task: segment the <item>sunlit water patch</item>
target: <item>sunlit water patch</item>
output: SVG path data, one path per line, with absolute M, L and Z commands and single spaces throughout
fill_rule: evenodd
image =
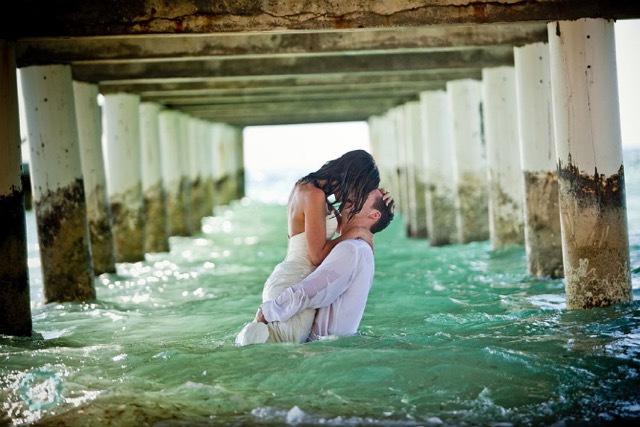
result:
M 327 339 L 312 343 L 235 347 L 234 336 L 255 314 L 264 281 L 286 250 L 286 207 L 246 200 L 218 210 L 202 222 L 202 232 L 193 237 L 171 237 L 171 252 L 147 255 L 145 262 L 119 264 L 116 274 L 104 274 L 96 278 L 97 300 L 80 304 L 44 304 L 33 213 L 28 213 L 32 310 L 35 335 L 32 339 L 0 337 L 0 425 L 112 425 L 131 426 L 238 425 L 433 426 L 618 425 L 640 421 L 640 160 L 626 168 L 634 302 L 597 310 L 566 310 L 563 280 L 529 278 L 522 246 L 492 251 L 488 242 L 432 248 L 426 240 L 405 238 L 402 217 L 376 238 L 376 277 L 358 336 Z

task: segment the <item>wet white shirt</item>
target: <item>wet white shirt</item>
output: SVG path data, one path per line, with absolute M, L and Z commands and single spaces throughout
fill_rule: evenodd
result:
M 300 282 L 288 288 L 277 297 L 262 304 L 262 313 L 267 321 L 285 321 L 302 310 L 315 307 L 317 311 L 309 340 L 322 336 L 335 335 L 342 336 L 355 334 L 364 312 L 369 292 L 373 282 L 374 268 L 374 258 L 372 250 L 368 244 L 362 240 L 350 239 L 337 244 L 317 269 Z

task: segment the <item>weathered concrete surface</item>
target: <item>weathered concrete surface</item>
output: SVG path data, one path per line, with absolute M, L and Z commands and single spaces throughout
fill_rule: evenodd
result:
M 77 180 L 70 185 L 45 194 L 39 200 L 35 201 L 35 207 L 42 268 L 47 273 L 43 275 L 44 283 L 44 294 L 46 302 L 88 301 L 96 298 L 96 294 L 93 281 L 94 275 L 92 264 L 87 262 L 87 256 L 91 250 L 88 236 L 84 187 L 82 180 Z
M 534 276 L 547 276 L 553 278 L 563 277 L 562 239 L 561 234 L 560 215 L 558 199 L 558 183 L 557 172 L 525 172 L 525 193 L 526 215 L 525 229 L 527 262 L 529 273 Z
M 113 230 L 116 262 L 136 262 L 145 260 L 145 235 L 144 206 L 141 187 L 135 186 L 121 193 L 113 194 L 110 197 L 110 204 L 113 220 L 112 228 Z
M 104 273 L 112 273 L 116 271 L 115 264 L 115 253 L 114 241 L 112 231 L 112 221 L 110 208 L 105 187 L 94 187 L 93 192 L 86 194 L 87 214 L 87 218 L 91 244 L 92 257 L 94 269 L 94 274 L 98 275 Z
M 591 175 L 579 170 L 572 164 L 565 165 L 559 163 L 559 196 L 563 236 L 565 285 L 568 308 L 589 308 L 607 306 L 632 300 L 625 190 L 624 179 L 624 169 L 621 165 L 618 173 L 611 176 L 595 173 Z
M 19 336 L 31 336 L 32 330 L 28 269 L 28 258 L 25 219 L 25 195 L 21 168 L 22 160 L 19 121 L 18 94 L 14 44 L 0 40 L 0 118 L 0 191 L 0 334 Z
M 167 231 L 165 197 L 164 189 L 161 182 L 158 183 L 145 189 L 143 197 L 144 197 L 145 238 L 144 251 L 149 253 L 158 252 L 169 252 L 169 243 L 167 235 Z
M 462 2 L 453 0 L 434 0 L 419 2 L 408 0 L 385 1 L 303 2 L 296 0 L 264 1 L 204 2 L 196 0 L 178 0 L 170 2 L 160 2 L 153 0 L 132 0 L 81 2 L 56 2 L 47 7 L 39 0 L 6 1 L 7 10 L 12 10 L 11 19 L 4 23 L 0 36 L 53 36 L 170 33 L 258 31 L 347 29 L 416 26 L 447 24 L 531 21 L 567 20 L 584 17 L 629 18 L 638 16 L 640 9 L 636 2 L 617 1 L 604 3 L 596 0 L 582 0 L 578 1 L 556 0 L 523 2 L 516 0 L 501 1 L 487 0 Z
M 0 229 L 0 257 L 3 261 L 0 267 L 0 334 L 19 336 L 32 336 L 32 324 L 30 306 L 30 296 L 27 254 L 26 230 L 24 206 L 24 194 L 20 188 L 16 188 L 9 194 L 0 195 L 0 224 L 4 224 Z
M 484 241 L 490 238 L 489 225 L 488 190 L 486 181 L 482 180 L 478 180 L 474 177 L 464 177 L 459 177 L 458 190 L 457 218 L 458 236 L 459 243 L 467 243 L 477 241 Z

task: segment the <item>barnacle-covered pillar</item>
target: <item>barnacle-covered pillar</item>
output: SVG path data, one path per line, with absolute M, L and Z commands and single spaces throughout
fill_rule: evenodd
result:
M 4 118 L 0 122 L 0 225 L 0 285 L 0 334 L 19 336 L 32 336 L 32 324 L 30 304 L 27 245 L 25 218 L 24 191 L 21 180 L 21 148 L 15 53 L 15 49 L 13 44 L 0 40 L 0 117 Z
M 467 243 L 475 241 L 486 241 L 489 237 L 488 199 L 486 162 L 486 152 L 482 127 L 482 108 L 480 82 L 476 80 L 463 79 L 447 82 L 447 91 L 451 115 L 455 157 L 457 190 L 456 211 L 456 220 L 459 243 Z
M 104 106 L 107 162 L 108 191 L 113 219 L 113 229 L 116 258 L 116 262 L 136 262 L 144 260 L 145 243 L 144 202 L 143 204 L 139 119 L 139 96 L 125 93 L 105 94 Z
M 614 22 L 603 19 L 581 19 L 574 21 L 551 22 L 548 26 L 555 135 L 558 163 L 559 191 L 566 298 L 568 308 L 590 308 L 632 301 L 629 246 L 616 68 Z
M 211 124 L 205 120 L 199 120 L 202 137 L 202 150 L 199 158 L 201 174 L 203 178 L 202 218 L 213 215 L 215 187 L 213 163 L 213 130 Z
M 181 182 L 180 193 L 181 207 L 183 211 L 185 235 L 190 236 L 197 230 L 194 226 L 196 213 L 193 211 L 192 194 L 193 187 L 190 172 L 191 161 L 190 160 L 191 145 L 189 141 L 190 137 L 189 126 L 190 117 L 186 114 L 181 112 L 177 112 L 177 127 L 178 157 L 180 165 Z
M 105 166 L 102 145 L 102 116 L 98 100 L 98 85 L 81 82 L 73 82 L 81 160 L 87 211 L 87 219 L 89 228 L 94 274 L 111 273 L 116 272 L 111 212 L 107 192 Z
M 514 48 L 518 110 L 519 136 L 521 155 L 521 161 L 524 177 L 524 221 L 525 247 L 529 274 L 539 277 L 544 276 L 555 278 L 563 277 L 561 226 L 558 202 L 558 183 L 556 163 L 556 154 L 553 130 L 549 60 L 549 45 L 541 42 Z
M 482 69 L 483 78 L 482 93 L 487 156 L 489 192 L 489 220 L 491 244 L 494 249 L 512 245 L 524 244 L 523 182 L 518 135 L 515 69 L 509 66 Z
M 142 186 L 144 205 L 145 239 L 145 252 L 167 252 L 169 248 L 167 232 L 165 197 L 165 192 L 162 181 L 161 164 L 161 156 L 158 115 L 160 108 L 159 104 L 151 102 L 143 102 L 139 104 L 140 122 L 140 130 Z
M 31 163 L 33 190 L 45 298 L 47 302 L 85 301 L 95 299 L 94 277 L 87 220 L 87 212 L 76 121 L 76 116 L 71 67 L 67 65 L 27 66 L 20 71 Z
M 458 232 L 456 222 L 456 180 L 454 164 L 454 152 L 451 117 L 449 112 L 447 95 L 444 90 L 421 92 L 420 98 L 423 139 L 425 143 L 424 160 L 427 186 L 426 197 L 427 227 L 429 231 L 429 238 L 431 246 L 439 246 L 458 242 Z

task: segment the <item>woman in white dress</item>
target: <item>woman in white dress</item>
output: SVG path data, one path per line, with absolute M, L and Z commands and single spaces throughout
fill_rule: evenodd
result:
M 298 180 L 293 188 L 288 201 L 288 233 L 289 239 L 286 257 L 274 270 L 265 283 L 263 290 L 263 302 L 273 299 L 288 287 L 298 282 L 311 273 L 326 257 L 334 246 L 343 239 L 352 238 L 361 238 L 371 242 L 373 237 L 367 230 L 360 230 L 334 238 L 335 234 L 340 232 L 340 212 L 346 203 L 352 204 L 351 216 L 360 211 L 369 193 L 378 187 L 380 182 L 379 171 L 372 156 L 364 150 L 355 150 L 346 153 L 339 158 L 327 162 L 318 170 Z M 314 308 L 302 312 L 285 322 L 272 322 L 267 325 L 254 321 L 246 325 L 236 338 L 236 344 L 241 345 L 269 342 L 305 342 L 309 335 L 315 314 Z M 387 192 L 385 198 L 388 204 L 392 198 Z

